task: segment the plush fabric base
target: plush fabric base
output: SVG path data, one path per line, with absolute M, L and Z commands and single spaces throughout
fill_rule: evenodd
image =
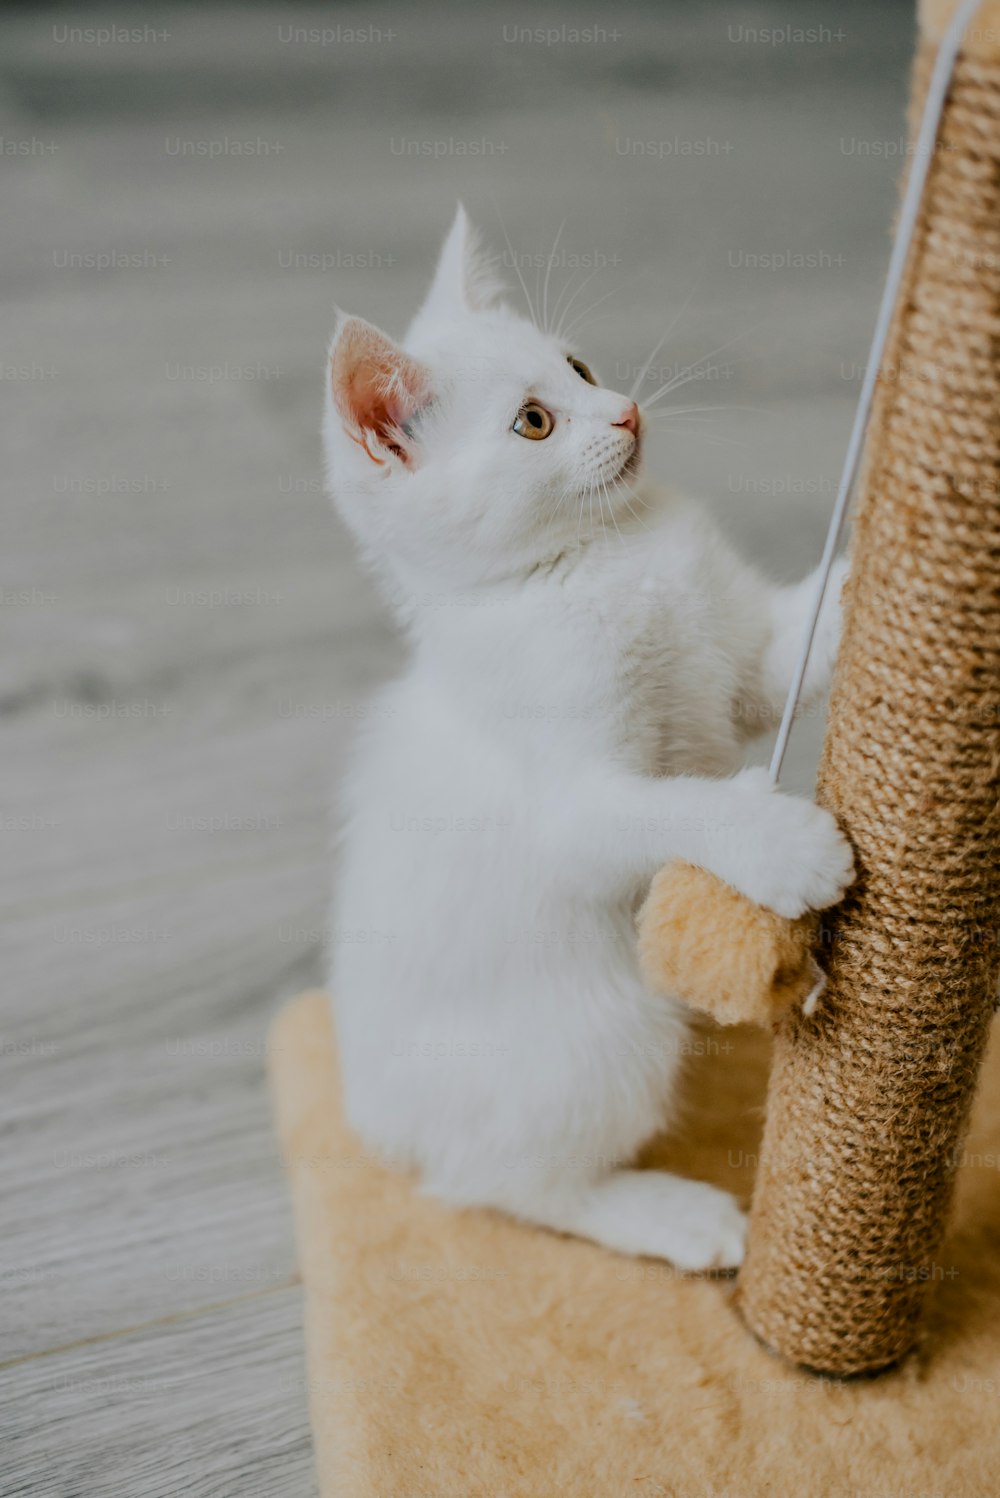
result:
M 791 1369 L 757 1344 L 739 1319 L 734 1282 L 682 1277 L 661 1263 L 634 1260 L 481 1212 L 456 1213 L 420 1196 L 411 1183 L 374 1162 L 343 1124 L 330 1007 L 325 995 L 313 992 L 288 1005 L 275 1024 L 270 1061 L 277 1122 L 291 1183 L 304 1288 L 309 1391 L 320 1485 L 324 1498 L 573 1498 L 861 1498 L 985 1498 L 996 1493 L 1000 1471 L 1000 1047 L 994 1034 L 970 1135 L 959 1160 L 956 1217 L 936 1267 L 923 1342 L 902 1368 L 875 1381 L 830 1383 Z M 756 1158 L 769 1040 L 759 1030 L 704 1028 L 693 1042 L 685 1120 L 676 1137 L 649 1150 L 647 1160 L 749 1194 Z

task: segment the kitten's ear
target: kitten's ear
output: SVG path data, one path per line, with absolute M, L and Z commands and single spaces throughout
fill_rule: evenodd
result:
M 418 452 L 408 425 L 434 398 L 430 371 L 372 325 L 357 317 L 344 317 L 338 326 L 330 348 L 330 387 L 333 404 L 348 433 L 377 465 L 386 463 L 386 457 L 371 451 L 374 444 L 398 456 L 408 466 L 413 466 Z
M 454 221 L 442 247 L 431 287 L 414 323 L 450 319 L 458 313 L 481 310 L 488 306 L 502 291 L 502 284 L 492 270 L 489 258 L 480 247 L 477 234 L 469 222 L 464 207 L 459 203 Z

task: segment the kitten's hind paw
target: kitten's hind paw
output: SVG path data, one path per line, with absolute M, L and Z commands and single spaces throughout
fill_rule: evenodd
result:
M 747 1226 L 745 1214 L 733 1196 L 706 1183 L 681 1178 L 658 1171 L 623 1170 L 592 1187 L 569 1229 L 625 1253 L 666 1260 L 685 1273 L 738 1269 L 744 1254 Z
M 677 1268 L 691 1272 L 739 1269 L 744 1257 L 747 1231 L 747 1217 L 732 1195 L 702 1184 L 702 1195 L 697 1207 L 691 1209 L 684 1220 L 673 1225 L 668 1256 Z

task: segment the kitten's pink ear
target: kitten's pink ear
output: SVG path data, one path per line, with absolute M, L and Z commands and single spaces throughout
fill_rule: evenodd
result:
M 412 467 L 417 451 L 406 425 L 433 400 L 431 372 L 372 325 L 360 318 L 348 317 L 338 327 L 330 352 L 330 378 L 333 403 L 347 431 L 377 465 L 388 461 L 385 456 L 371 450 L 375 445 L 392 453 Z
M 471 226 L 463 206 L 459 203 L 456 215 L 442 248 L 430 290 L 414 323 L 432 323 L 453 318 L 458 314 L 481 310 L 488 306 L 503 289 L 491 267 L 489 259 L 480 248 L 475 230 Z

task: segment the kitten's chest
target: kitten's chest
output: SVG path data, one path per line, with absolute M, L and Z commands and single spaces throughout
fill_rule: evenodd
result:
M 693 568 L 668 580 L 651 570 L 626 580 L 625 584 L 590 599 L 571 632 L 573 665 L 562 672 L 586 718 L 603 733 L 607 751 L 642 773 L 724 773 L 731 769 L 735 742 L 730 711 L 735 690 L 733 656 L 723 633 L 719 608 L 705 580 Z M 561 673 L 553 662 L 553 680 Z
M 735 744 L 731 711 L 734 688 L 732 656 L 719 628 L 718 614 L 708 594 L 693 584 L 669 600 L 660 599 L 650 614 L 637 620 L 633 636 L 623 643 L 620 656 L 621 710 L 621 748 L 635 768 L 649 774 L 726 773 L 731 769 Z

